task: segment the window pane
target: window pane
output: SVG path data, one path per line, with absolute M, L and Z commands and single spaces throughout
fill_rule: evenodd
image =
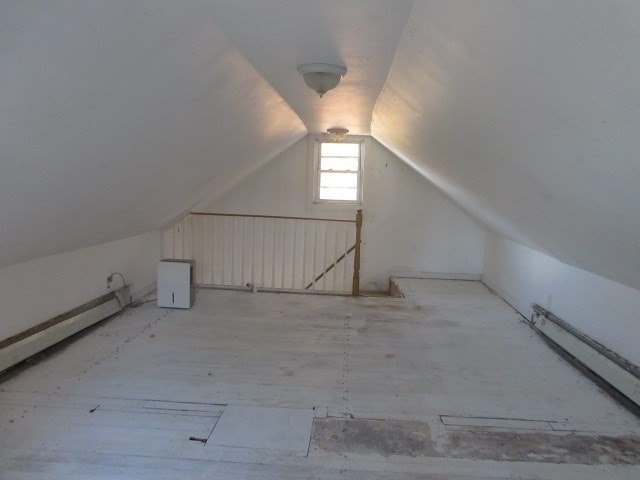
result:
M 350 188 L 357 189 L 357 174 L 353 173 L 335 173 L 321 172 L 320 181 L 320 187 L 339 188 Z
M 321 187 L 319 193 L 319 198 L 322 200 L 336 200 L 357 201 L 357 189 L 351 188 L 327 188 Z
M 318 200 L 357 202 L 360 197 L 360 163 L 361 143 L 342 143 L 320 142 L 319 163 L 316 173 L 318 182 Z
M 329 156 L 332 157 L 359 157 L 359 143 L 324 143 L 324 141 L 321 145 L 321 157 Z
M 356 172 L 358 169 L 358 157 L 322 157 L 320 170 L 346 170 Z

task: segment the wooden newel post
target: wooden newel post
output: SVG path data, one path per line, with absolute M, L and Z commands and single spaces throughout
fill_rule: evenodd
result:
M 361 234 L 363 219 L 362 209 L 358 209 L 356 216 L 356 235 L 355 244 L 354 267 L 353 279 L 352 288 L 352 296 L 359 296 L 360 290 L 359 284 L 360 264 L 361 238 Z

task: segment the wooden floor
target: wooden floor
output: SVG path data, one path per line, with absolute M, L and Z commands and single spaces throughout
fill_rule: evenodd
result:
M 640 421 L 621 407 L 546 346 L 512 309 L 477 282 L 401 280 L 400 285 L 407 298 L 359 298 L 201 290 L 192 310 L 158 309 L 151 300 L 116 316 L 36 364 L 4 378 L 0 386 L 0 479 L 424 479 L 640 479 Z

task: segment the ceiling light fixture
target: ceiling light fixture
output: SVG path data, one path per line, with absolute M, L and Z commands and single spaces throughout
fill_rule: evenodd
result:
M 347 70 L 345 67 L 329 64 L 315 63 L 302 65 L 297 67 L 298 71 L 303 78 L 307 86 L 318 93 L 321 98 L 327 91 L 336 87 L 339 83 L 341 78 L 346 74 Z
M 346 136 L 348 134 L 349 130 L 345 128 L 335 127 L 337 128 L 331 128 L 327 129 L 327 132 L 329 136 L 333 141 L 338 142 L 342 141 Z

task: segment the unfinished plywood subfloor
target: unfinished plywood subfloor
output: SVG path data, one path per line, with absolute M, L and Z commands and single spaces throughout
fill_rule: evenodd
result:
M 635 441 L 640 433 L 640 422 L 555 354 L 498 298 L 477 282 L 399 280 L 407 298 L 347 298 L 202 290 L 192 310 L 162 310 L 151 302 L 125 311 L 54 355 L 0 384 L 0 479 L 101 478 L 323 478 L 465 479 L 480 478 L 565 479 L 640 478 Z M 256 423 L 238 421 L 239 437 L 229 424 L 215 432 L 228 407 L 230 412 L 287 409 L 298 413 L 306 431 L 313 416 L 317 425 L 360 419 L 358 440 L 338 439 L 328 448 L 326 439 L 309 439 L 308 455 L 303 457 L 299 436 L 283 449 L 270 449 L 250 438 Z M 549 461 L 534 456 L 542 434 L 568 437 Z M 494 453 L 511 434 L 522 440 L 507 457 Z M 572 449 L 588 446 L 586 456 L 561 452 L 568 445 Z M 225 427 L 233 441 L 217 441 Z M 264 439 L 278 432 L 264 431 L 252 438 Z M 599 445 L 609 450 L 598 458 Z M 260 429 L 270 429 L 268 421 Z
M 270 450 L 276 450 L 305 457 L 308 453 L 309 440 L 315 411 L 309 408 L 305 409 L 230 405 L 225 409 L 223 414 L 207 443 L 209 445 Z

